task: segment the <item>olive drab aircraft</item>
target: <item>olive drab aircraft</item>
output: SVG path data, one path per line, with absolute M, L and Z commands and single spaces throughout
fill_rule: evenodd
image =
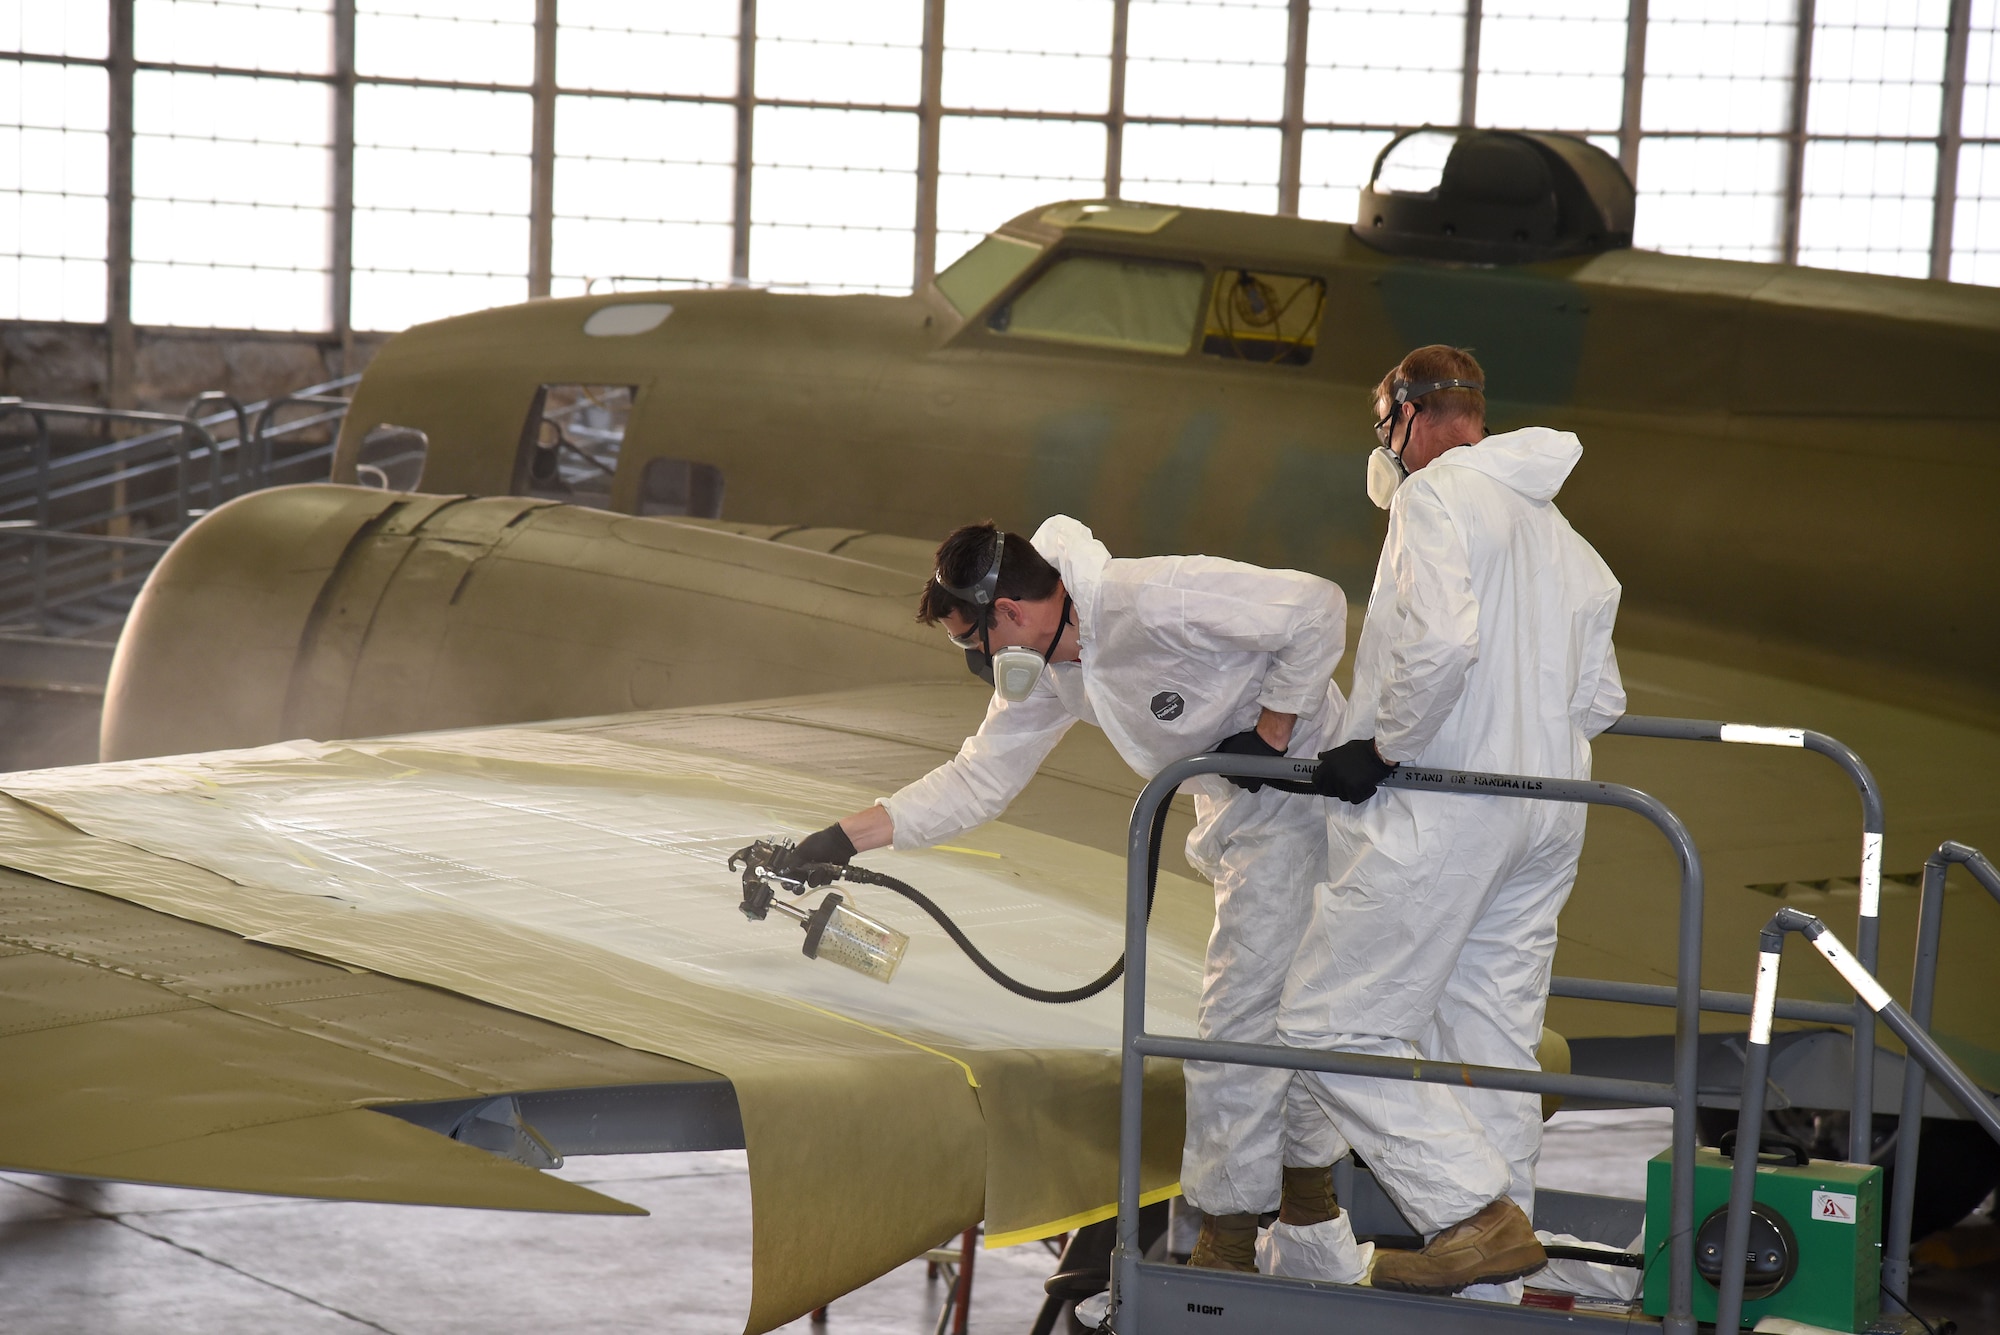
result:
M 122 636 L 107 696 L 101 765 L 0 778 L 6 970 L 46 975 L 43 1010 L 0 1039 L 9 1166 L 302 1195 L 609 1213 L 630 1207 L 540 1172 L 566 1153 L 747 1146 L 756 1270 L 750 1329 L 779 1325 L 983 1218 L 990 1243 L 1044 1236 L 1105 1216 L 1115 1174 L 1116 994 L 1057 1008 L 1000 993 L 909 906 L 860 894 L 860 906 L 913 938 L 889 986 L 806 959 L 786 924 L 745 920 L 723 860 L 758 836 L 811 830 L 939 764 L 977 724 L 991 693 L 913 609 L 938 536 L 972 518 L 1026 531 L 1058 511 L 1083 519 L 1119 556 L 1192 550 L 1321 572 L 1360 600 L 1384 533 L 1363 486 L 1376 381 L 1414 344 L 1470 346 L 1485 366 L 1494 429 L 1534 422 L 1577 431 L 1586 450 L 1559 503 L 1625 584 L 1617 637 L 1633 712 L 1823 730 L 1870 764 L 1886 803 L 1881 975 L 1907 996 L 1919 868 L 1944 838 L 2000 850 L 2000 564 L 1988 536 L 2000 489 L 2000 291 L 1634 250 L 1634 191 L 1612 158 L 1563 135 L 1422 130 L 1385 149 L 1352 226 L 1115 200 L 1055 202 L 1007 222 L 909 297 L 696 290 L 538 301 L 413 327 L 376 355 L 343 426 L 332 484 L 249 494 L 201 520 L 158 564 Z M 1859 803 L 1845 774 L 1803 750 L 1603 737 L 1595 774 L 1653 792 L 1688 822 L 1707 873 L 1703 985 L 1747 992 L 1761 923 L 1789 903 L 1853 932 L 1860 874 Z M 1125 825 L 1138 783 L 1093 729 L 1075 729 L 1003 819 L 944 848 L 866 856 L 966 911 L 975 938 L 1010 971 L 1063 986 L 1095 976 L 1120 950 Z M 1598 811 L 1561 928 L 1558 975 L 1673 983 L 1678 882 L 1671 854 L 1643 821 Z M 2000 906 L 1953 883 L 1933 1029 L 1981 1084 L 2000 1089 Z M 1845 1155 L 1850 1042 L 1844 1030 L 1788 1022 L 1772 1065 L 1773 1119 L 1832 1158 Z M 1666 1079 L 1672 1012 L 1557 996 L 1547 1018 L 1577 1070 Z M 1211 914 L 1207 888 L 1170 857 L 1153 922 L 1149 1029 L 1189 1026 Z M 2000 1180 L 2000 1155 L 1935 1093 L 1925 1107 L 1920 1229 L 1956 1220 Z M 1147 1199 L 1172 1193 L 1180 1138 L 1177 1072 L 1163 1068 L 1147 1097 Z M 1701 1042 L 1705 1099 L 1732 1126 L 1742 1020 L 1711 1014 Z M 1876 1069 L 1876 1153 L 1893 1141 L 1901 1055 L 1885 1034 Z M 1787 995 L 1848 1003 L 1839 978 L 1805 963 L 1785 971 Z

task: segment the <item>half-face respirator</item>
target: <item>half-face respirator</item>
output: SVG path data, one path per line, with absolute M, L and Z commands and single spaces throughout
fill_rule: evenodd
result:
M 969 669 L 977 676 L 993 685 L 998 698 L 1015 705 L 1027 701 L 1068 625 L 1072 604 L 1066 592 L 1057 629 L 1046 649 L 1040 652 L 1026 646 L 1011 646 L 995 651 L 990 648 L 990 633 L 1006 533 L 996 532 L 989 563 L 980 578 L 968 586 L 955 586 L 946 581 L 941 571 L 934 572 L 933 581 L 945 592 L 974 606 L 975 627 L 964 635 L 948 634 L 953 644 L 965 651 Z
M 1389 412 L 1374 424 L 1379 444 L 1369 455 L 1367 469 L 1367 493 L 1372 503 L 1381 509 L 1387 510 L 1396 491 L 1409 472 L 1402 458 L 1402 451 L 1394 447 L 1394 429 L 1398 408 L 1405 403 L 1414 404 L 1414 410 L 1404 431 L 1403 448 L 1407 449 L 1416 411 L 1422 411 L 1422 405 L 1414 401 L 1437 391 L 1450 388 L 1467 388 L 1483 392 L 1483 382 L 1459 379 L 1446 379 L 1426 382 L 1395 381 L 1392 386 L 1392 402 Z

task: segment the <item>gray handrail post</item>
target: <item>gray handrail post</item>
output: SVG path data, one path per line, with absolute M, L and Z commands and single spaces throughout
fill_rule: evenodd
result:
M 270 438 L 276 433 L 273 428 L 280 411 L 287 406 L 300 405 L 326 408 L 339 407 L 338 416 L 343 417 L 352 400 L 325 391 L 353 388 L 362 377 L 357 373 L 275 397 L 260 406 L 250 432 L 257 448 L 259 484 L 267 484 L 271 466 Z
M 1770 1058 L 1770 1027 L 1785 934 L 1798 931 L 1824 956 L 1861 1000 L 1906 1046 L 1905 1112 L 1908 1108 L 1911 1070 L 1925 1071 L 1948 1091 L 1995 1141 L 2000 1143 L 2000 1110 L 1929 1036 L 1910 1013 L 1894 1002 L 1878 981 L 1817 917 L 1791 907 L 1779 910 L 1761 931 L 1756 1000 L 1745 1058 L 1737 1137 L 1724 1239 L 1715 1328 L 1719 1335 L 1740 1329 L 1748 1234 Z M 1898 1195 L 1914 1177 L 1915 1155 L 1910 1156 L 1911 1177 L 1898 1180 Z M 2000 896 L 2000 874 L 1988 888 Z M 1919 1092 L 1924 1081 L 1920 1073 L 1916 1078 Z M 1937 885 L 1942 889 L 1942 863 Z M 1900 1299 L 1907 1294 L 1891 1290 Z
M 1170 764 L 1147 784 L 1136 802 L 1128 835 L 1126 941 L 1121 1068 L 1117 1238 L 1112 1267 L 1112 1314 L 1137 1288 L 1139 1280 L 1138 1212 L 1141 1192 L 1144 1060 L 1155 1055 L 1511 1089 L 1618 1097 L 1672 1106 L 1674 1113 L 1670 1186 L 1669 1305 L 1662 1329 L 1668 1335 L 1696 1335 L 1693 1307 L 1694 1164 L 1703 900 L 1703 877 L 1698 851 L 1683 823 L 1655 797 L 1618 784 L 1401 766 L 1382 786 L 1441 793 L 1615 806 L 1641 814 L 1659 828 L 1675 852 L 1680 867 L 1681 899 L 1673 1085 L 1668 1085 L 1261 1045 L 1156 1037 L 1145 1033 L 1148 852 L 1154 814 L 1188 778 L 1209 773 L 1279 781 L 1310 780 L 1318 763 L 1309 759 L 1201 755 Z
M 249 490 L 247 466 L 250 443 L 249 422 L 246 410 L 240 401 L 226 391 L 211 389 L 196 395 L 188 404 L 183 415 L 191 421 L 202 421 L 198 410 L 206 403 L 221 403 L 235 418 L 237 432 L 235 442 L 237 455 L 235 495 Z M 211 506 L 216 504 L 212 494 Z M 219 443 L 213 447 L 219 452 Z
M 52 447 L 46 414 L 37 407 L 12 396 L 0 401 L 0 418 L 24 412 L 34 424 L 35 436 L 31 451 L 32 468 L 35 480 L 35 529 L 46 530 L 49 526 L 49 479 L 52 463 Z M 35 538 L 29 548 L 31 606 L 37 633 L 47 633 L 47 540 Z
M 185 444 L 190 433 L 199 437 L 200 443 L 206 447 L 208 459 L 208 509 L 215 509 L 224 499 L 222 469 L 219 445 L 212 434 L 201 423 L 189 418 L 181 433 L 183 469 L 193 453 Z M 187 492 L 184 485 L 183 490 L 181 519 L 184 526 L 188 519 Z
M 1883 1286 L 1900 1301 L 1907 1301 L 1915 1192 L 1926 1078 L 1920 1063 L 1905 1061 L 1888 1229 L 1883 1258 Z M 1914 1023 L 1928 1032 L 1933 1006 L 1947 871 L 1951 863 L 1961 863 L 1996 900 L 2000 900 L 2000 871 L 1978 850 L 1954 841 L 1944 841 L 1925 863 L 1909 1014 Z
M 49 486 L 52 446 L 46 413 L 31 410 L 30 415 L 35 425 L 34 465 L 36 476 L 36 526 L 46 530 L 50 520 Z M 31 561 L 34 617 L 37 631 L 44 634 L 48 632 L 47 581 L 47 544 L 45 540 L 36 540 L 31 547 Z
M 1607 729 L 1608 733 L 1632 736 L 1801 748 L 1821 754 L 1841 767 L 1857 790 L 1862 806 L 1862 838 L 1855 951 L 1863 966 L 1873 974 L 1878 964 L 1881 861 L 1885 826 L 1881 791 L 1871 771 L 1852 748 L 1824 733 L 1810 730 L 1627 714 Z M 1864 1164 L 1872 1161 L 1872 1136 L 1875 1021 L 1866 1004 L 1856 1000 L 1853 1019 L 1849 1160 Z

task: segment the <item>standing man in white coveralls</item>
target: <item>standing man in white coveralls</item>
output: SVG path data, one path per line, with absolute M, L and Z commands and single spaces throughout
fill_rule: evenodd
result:
M 845 862 L 860 850 L 930 846 L 1001 815 L 1076 720 L 1099 726 L 1132 769 L 1147 779 L 1175 760 L 1213 750 L 1263 757 L 1313 754 L 1330 740 L 1344 703 L 1330 676 L 1344 650 L 1345 598 L 1338 586 L 1316 576 L 1201 556 L 1114 559 L 1082 523 L 1056 515 L 1028 539 L 981 524 L 958 528 L 940 546 L 918 619 L 940 625 L 997 686 L 983 723 L 952 760 L 880 802 L 802 840 L 793 856 L 800 862 Z M 1205 775 L 1190 782 L 1198 817 L 1186 851 L 1190 862 L 1214 883 L 1217 904 L 1198 1018 L 1202 1037 L 1271 1044 L 1280 992 L 1325 863 L 1324 800 Z M 1332 1198 L 1331 1169 L 1345 1146 L 1289 1071 L 1188 1062 L 1185 1071 L 1188 1118 L 1181 1187 L 1204 1217 L 1191 1265 L 1254 1271 L 1258 1215 L 1275 1208 L 1302 1224 L 1345 1224 Z
M 1370 460 L 1369 494 L 1391 517 L 1356 655 L 1353 698 L 1314 781 L 1329 796 L 1329 873 L 1284 992 L 1278 1031 L 1289 1046 L 1534 1069 L 1561 909 L 1574 880 L 1585 824 L 1585 806 L 1377 788 L 1398 764 L 1584 779 L 1591 773 L 1590 740 L 1622 715 L 1626 701 L 1611 639 L 1621 588 L 1599 555 L 1571 528 L 1552 500 L 1582 454 L 1575 435 L 1537 427 L 1487 436 L 1482 369 L 1467 352 L 1437 344 L 1412 351 L 1377 387 L 1379 449 Z M 1381 1288 L 1519 1301 L 1519 1279 L 1547 1262 L 1530 1223 L 1542 1121 L 1535 1095 L 1308 1072 L 1302 1079 L 1405 1215 L 1431 1239 L 1421 1251 L 1376 1252 L 1371 1282 Z

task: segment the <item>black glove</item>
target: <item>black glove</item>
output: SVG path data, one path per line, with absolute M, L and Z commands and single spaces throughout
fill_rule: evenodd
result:
M 1373 796 L 1384 779 L 1394 772 L 1397 766 L 1382 759 L 1376 750 L 1372 738 L 1354 740 L 1319 754 L 1319 765 L 1312 782 L 1313 790 L 1321 795 L 1335 797 L 1349 803 L 1361 803 Z
M 857 852 L 851 840 L 838 822 L 805 837 L 793 849 L 784 867 L 773 870 L 788 870 L 802 864 L 831 864 L 846 865 Z M 816 887 L 828 885 L 836 878 L 832 872 L 823 868 L 809 873 L 805 878 L 807 884 Z
M 1226 738 L 1212 748 L 1214 753 L 1250 756 L 1261 758 L 1278 758 L 1284 756 L 1284 752 L 1272 746 L 1253 728 Z M 1261 791 L 1266 781 L 1235 776 L 1225 776 L 1231 784 L 1255 793 Z

